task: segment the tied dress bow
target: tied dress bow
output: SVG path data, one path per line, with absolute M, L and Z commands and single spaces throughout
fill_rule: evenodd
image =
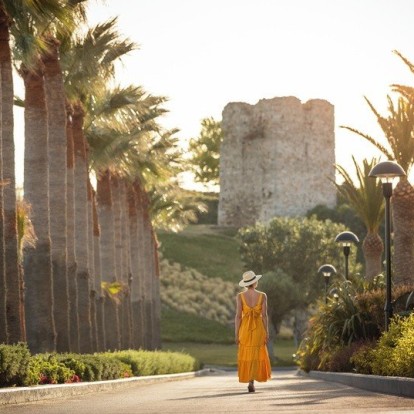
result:
M 257 319 L 261 317 L 261 312 L 259 309 L 253 308 L 248 308 L 244 314 L 244 316 L 247 320 L 247 327 L 248 331 L 252 331 L 256 329 L 257 325 L 256 323 Z

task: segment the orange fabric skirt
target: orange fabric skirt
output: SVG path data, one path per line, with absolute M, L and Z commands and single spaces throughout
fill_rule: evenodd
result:
M 267 348 L 265 344 L 265 339 L 266 335 L 262 319 L 261 317 L 257 317 L 254 330 L 249 329 L 249 322 L 247 317 L 243 317 L 241 323 L 239 334 L 238 365 L 238 370 L 239 382 L 246 383 L 253 380 L 260 382 L 265 382 L 271 378 L 271 367 Z

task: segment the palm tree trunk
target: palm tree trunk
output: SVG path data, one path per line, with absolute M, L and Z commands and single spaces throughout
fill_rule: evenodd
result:
M 48 136 L 47 131 L 47 116 L 44 89 L 44 80 L 42 70 L 22 71 L 25 85 L 25 148 L 24 171 L 24 189 L 25 199 L 31 207 L 31 219 L 37 239 L 36 247 L 26 247 L 24 251 L 24 267 L 26 294 L 25 298 L 26 312 L 27 339 L 30 350 L 34 353 L 55 351 L 56 345 L 56 338 L 53 307 L 53 285 L 49 220 Z
M 153 297 L 152 276 L 151 268 L 153 259 L 152 238 L 148 208 L 145 191 L 141 183 L 136 182 L 136 190 L 139 197 L 139 215 L 138 217 L 140 240 L 142 248 L 143 274 L 144 314 L 145 349 L 153 349 L 153 329 L 154 325 L 153 318 Z
M 142 348 L 145 346 L 144 339 L 144 326 L 143 289 L 143 273 L 141 265 L 143 253 L 139 238 L 137 206 L 137 195 L 133 185 L 129 185 L 128 188 L 129 225 L 130 229 L 130 241 L 131 271 L 132 275 L 131 286 L 132 320 L 133 330 L 132 338 L 134 348 Z
M 66 115 L 65 95 L 62 72 L 59 60 L 59 43 L 54 39 L 50 37 L 47 41 L 50 50 L 41 57 L 45 68 L 45 90 L 48 118 L 49 182 L 50 229 L 54 295 L 54 302 L 60 306 L 54 306 L 54 315 L 57 337 L 57 352 L 68 352 L 70 348 L 69 342 L 70 322 L 69 295 L 67 269 L 67 169 L 64 168 L 67 158 Z
M 74 149 L 72 123 L 73 110 L 70 104 L 67 104 L 67 192 L 67 269 L 68 279 L 69 309 L 70 313 L 69 317 L 70 321 L 69 325 L 70 329 L 70 350 L 79 354 L 79 327 L 78 306 L 77 267 L 75 253 L 75 213 L 74 190 Z
M 393 263 L 394 271 L 393 282 L 397 285 L 410 284 L 414 283 L 414 194 L 414 189 L 405 177 L 400 179 L 393 193 L 392 199 L 394 236 L 394 248 Z
M 87 185 L 88 179 L 88 173 L 86 151 L 86 146 L 83 129 L 84 112 L 81 103 L 74 105 L 73 126 L 73 133 L 75 160 L 75 174 L 74 178 L 75 188 L 75 254 L 77 262 L 78 311 L 79 325 L 80 353 L 90 353 L 93 351 L 92 344 L 92 332 L 90 296 L 91 285 L 88 264 L 88 205 Z
M 128 223 L 128 201 L 126 191 L 126 184 L 125 180 L 120 180 L 119 185 L 121 213 L 122 247 L 122 281 L 125 288 L 125 293 L 123 307 L 123 330 L 124 338 L 123 349 L 129 349 L 132 347 L 132 313 L 131 290 L 131 268 L 130 245 L 130 229 Z
M 2 147 L 1 128 L 0 130 L 0 198 L 0 343 L 7 343 L 7 329 L 6 306 L 6 295 L 7 291 L 6 286 L 5 261 L 4 226 L 4 214 L 3 191 L 3 174 Z M 0 98 L 0 123 L 1 121 L 1 100 Z M 1 84 L 1 78 L 0 79 L 0 86 Z M 0 42 L 0 48 L 2 43 Z M 0 75 L 1 76 L 1 70 Z
M 115 237 L 114 220 L 112 206 L 112 198 L 110 181 L 111 179 L 109 171 L 107 171 L 97 177 L 97 194 L 98 216 L 101 229 L 100 248 L 101 246 L 101 256 L 102 282 L 111 283 L 118 281 L 115 264 Z M 112 350 L 121 348 L 120 334 L 119 313 L 118 306 L 114 298 L 107 294 L 105 298 L 105 322 L 106 348 Z
M 158 248 L 158 244 L 155 232 L 152 227 L 152 235 L 153 257 L 153 315 L 154 313 L 153 322 L 153 345 L 155 349 L 161 349 L 161 333 L 160 329 L 161 321 L 161 309 L 160 286 L 160 278 L 159 263 Z
M 16 208 L 15 167 L 14 140 L 13 129 L 14 125 L 13 112 L 13 102 L 14 96 L 11 53 L 9 43 L 9 21 L 4 9 L 0 6 L 0 68 L 1 90 L 1 111 L 2 169 L 3 179 L 9 183 L 3 188 L 3 215 L 4 265 L 7 291 L 6 302 L 6 314 L 8 334 L 8 341 L 12 343 L 25 340 L 25 333 L 24 310 L 21 302 L 23 295 L 21 291 L 22 277 L 18 261 L 18 250 Z
M 97 351 L 98 347 L 98 339 L 97 316 L 97 312 L 96 303 L 98 296 L 96 289 L 95 280 L 95 265 L 94 242 L 94 230 L 93 207 L 93 189 L 89 177 L 88 178 L 87 184 L 88 190 L 88 222 L 89 226 L 88 231 L 88 247 L 89 251 L 88 258 L 89 256 L 88 265 L 90 272 L 91 279 L 90 282 L 90 288 L 91 296 L 90 300 L 91 306 L 92 340 L 92 346 L 94 351 Z
M 365 263 L 365 281 L 372 282 L 376 276 L 382 273 L 382 255 L 384 248 L 382 240 L 378 233 L 371 233 L 369 232 L 365 238 L 363 242 L 362 247 L 364 255 Z
M 104 311 L 104 296 L 101 284 L 102 281 L 101 276 L 101 265 L 100 242 L 100 231 L 97 208 L 96 193 L 92 188 L 93 206 L 93 219 L 94 241 L 94 252 L 95 278 L 96 304 L 97 335 L 97 343 L 98 351 L 104 351 L 106 348 Z
M 126 340 L 124 327 L 125 313 L 125 287 L 123 277 L 123 266 L 122 243 L 121 213 L 121 203 L 120 194 L 119 179 L 115 174 L 111 174 L 110 179 L 110 183 L 112 199 L 113 222 L 114 230 L 115 256 L 115 270 L 117 281 L 121 283 L 122 287 L 122 292 L 118 295 L 119 300 L 118 305 L 120 337 L 121 345 L 121 349 L 126 349 Z

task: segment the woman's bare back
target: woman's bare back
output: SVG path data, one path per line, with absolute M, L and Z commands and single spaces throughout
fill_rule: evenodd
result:
M 246 303 L 250 308 L 255 307 L 258 303 L 262 292 L 258 291 L 254 289 L 247 289 L 246 291 L 241 293 L 244 297 Z

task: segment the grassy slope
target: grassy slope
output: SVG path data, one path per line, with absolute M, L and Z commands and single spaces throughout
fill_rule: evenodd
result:
M 219 277 L 225 280 L 234 282 L 238 281 L 243 270 L 243 264 L 240 258 L 236 236 L 236 230 L 209 225 L 190 225 L 183 231 L 179 233 L 158 232 L 158 238 L 161 244 L 160 249 L 163 256 L 167 259 L 198 270 L 203 274 L 210 277 Z
M 176 311 L 177 310 L 163 309 L 161 316 L 161 329 L 163 342 L 184 342 L 211 343 L 230 344 L 234 343 L 234 338 L 233 329 L 225 326 L 217 322 L 198 316 Z

